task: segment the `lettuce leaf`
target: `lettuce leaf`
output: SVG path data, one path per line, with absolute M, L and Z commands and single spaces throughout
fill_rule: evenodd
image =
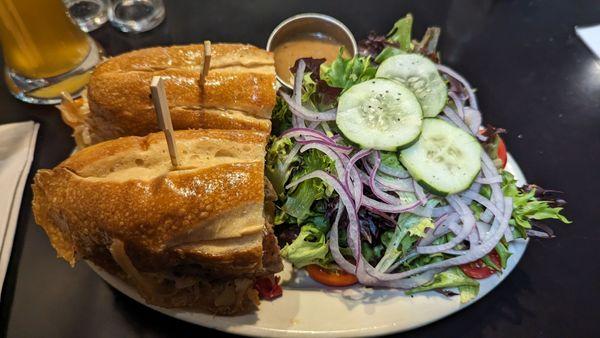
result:
M 329 65 L 325 64 L 321 65 L 321 77 L 330 87 L 342 88 L 342 93 L 355 84 L 369 80 L 374 78 L 377 69 L 371 62 L 369 57 L 355 56 L 349 59 L 345 59 L 343 56 L 343 49 L 341 49 L 336 59 Z
M 478 295 L 479 291 L 479 285 L 474 286 L 470 285 L 462 285 L 464 286 L 459 286 L 458 288 L 460 295 L 460 303 L 466 303 L 473 299 Z
M 379 55 L 375 58 L 375 62 L 380 64 L 388 58 L 399 54 L 403 54 L 412 51 L 413 47 L 411 41 L 411 35 L 413 20 L 412 14 L 407 14 L 405 17 L 397 21 L 386 37 L 386 41 L 391 45 L 386 46 Z
M 300 223 L 311 215 L 311 207 L 316 200 L 321 199 L 325 197 L 325 184 L 320 180 L 316 179 L 312 179 L 301 183 L 298 186 L 292 193 L 288 195 L 286 200 L 282 208 L 283 211 L 289 215 L 295 217 L 299 223 Z
M 508 247 L 508 246 L 501 242 L 499 242 L 496 246 L 495 248 L 500 258 L 501 264 L 502 269 L 506 268 L 507 263 L 508 259 L 508 258 L 513 254 L 509 252 Z
M 272 131 L 273 135 L 279 135 L 284 131 L 292 127 L 292 114 L 287 104 L 281 97 L 277 96 L 275 105 L 272 112 Z
M 406 255 L 420 237 L 424 236 L 425 229 L 433 226 L 431 219 L 422 217 L 408 213 L 404 213 L 399 216 L 397 225 L 394 232 L 388 231 L 382 234 L 381 241 L 386 248 L 385 252 L 377 265 L 378 271 L 387 271 L 401 256 Z M 430 205 L 439 203 L 433 200 L 426 202 Z M 433 255 L 425 257 L 432 257 Z
M 435 227 L 434 223 L 433 223 L 431 218 L 423 218 L 420 222 L 409 229 L 408 231 L 410 235 L 416 236 L 421 238 L 425 236 L 425 233 L 426 229 L 433 228 Z
M 442 289 L 458 287 L 461 294 L 461 302 L 465 302 L 471 299 L 477 295 L 479 287 L 479 282 L 467 276 L 457 267 L 452 267 L 445 271 L 435 275 L 432 281 L 422 286 L 406 291 L 406 295 L 411 295 L 416 293 L 438 289 Z M 463 296 L 463 291 L 466 294 Z
M 303 104 L 309 105 L 313 109 L 321 111 L 333 108 L 337 104 L 337 100 L 342 90 L 338 88 L 330 86 L 326 81 L 321 78 L 321 65 L 325 62 L 324 58 L 320 59 L 308 58 L 302 58 L 297 60 L 295 64 L 291 69 L 292 72 L 296 72 L 300 60 L 304 61 L 306 67 L 303 82 L 303 91 L 302 100 Z
M 503 181 L 502 185 L 503 195 L 513 198 L 513 209 L 512 216 L 510 223 L 515 229 L 517 237 L 527 237 L 526 229 L 527 230 L 532 228 L 532 221 L 536 221 L 550 219 L 555 219 L 567 224 L 572 222 L 561 214 L 563 207 L 552 207 L 548 201 L 536 198 L 536 188 L 526 191 L 517 187 L 517 183 L 513 175 L 506 171 L 502 172 Z
M 271 183 L 279 198 L 283 199 L 285 195 L 285 185 L 289 178 L 293 169 L 299 164 L 299 158 L 297 157 L 287 166 L 285 162 L 289 153 L 293 146 L 293 141 L 288 138 L 281 138 L 271 137 L 270 144 L 267 148 L 265 174 Z
M 312 264 L 318 264 L 324 266 L 326 266 L 331 263 L 332 259 L 329 253 L 329 249 L 325 233 L 321 231 L 317 227 L 312 224 L 307 224 L 302 227 L 298 236 L 291 244 L 287 244 L 281 251 L 281 256 L 285 258 L 293 264 L 297 269 Z
M 314 178 L 300 183 L 293 191 L 289 192 L 282 209 L 286 213 L 296 218 L 299 224 L 312 214 L 311 207 L 315 201 L 331 196 L 333 192 L 333 188 L 327 185 L 322 180 Z M 301 161 L 300 170 L 293 175 L 292 181 L 300 178 L 316 170 L 323 170 L 331 173 L 334 169 L 334 161 L 326 155 L 319 151 L 313 149 L 307 151 L 302 154 Z
M 380 151 L 381 163 L 381 164 L 391 168 L 396 169 L 400 171 L 404 171 L 406 170 L 402 165 L 399 160 L 397 153 L 393 152 L 385 151 Z

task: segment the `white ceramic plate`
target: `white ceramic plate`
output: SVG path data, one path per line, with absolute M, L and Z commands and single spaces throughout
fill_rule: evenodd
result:
M 364 336 L 377 335 L 406 331 L 438 320 L 462 309 L 486 295 L 510 274 L 522 256 L 527 245 L 527 241 L 517 240 L 510 244 L 511 255 L 504 272 L 481 281 L 479 296 L 469 303 L 460 304 L 458 295 L 449 298 L 435 292 L 428 292 L 406 297 L 402 291 L 383 289 L 374 290 L 356 286 L 342 290 L 324 287 L 314 282 L 302 271 L 293 276 L 288 266 L 282 279 L 291 278 L 290 282 L 284 286 L 284 296 L 270 302 L 266 301 L 261 302 L 260 309 L 255 313 L 241 316 L 227 317 L 157 307 L 147 304 L 130 285 L 94 266 L 89 264 L 105 281 L 124 294 L 141 303 L 166 315 L 198 325 L 236 334 L 265 337 L 297 336 L 326 337 Z M 520 184 L 526 183 L 523 174 L 513 158 L 509 155 L 507 169 L 514 174 Z

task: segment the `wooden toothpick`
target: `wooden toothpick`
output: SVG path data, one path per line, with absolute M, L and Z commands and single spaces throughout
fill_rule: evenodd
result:
M 212 52 L 211 44 L 210 40 L 205 40 L 204 43 L 204 59 L 203 66 L 200 79 L 200 85 L 203 87 L 205 83 L 210 67 Z
M 151 83 L 151 89 L 152 97 L 157 116 L 160 129 L 164 132 L 166 139 L 171 160 L 173 167 L 178 168 L 179 164 L 172 122 L 167 100 L 163 79 L 159 76 L 153 76 Z

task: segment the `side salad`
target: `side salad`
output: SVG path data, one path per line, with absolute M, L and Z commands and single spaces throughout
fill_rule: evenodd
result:
M 510 255 L 509 242 L 530 237 L 553 237 L 552 231 L 539 221 L 550 219 L 571 223 L 560 213 L 565 200 L 557 199 L 554 192 L 532 185 L 518 187 L 514 177 L 503 169 L 507 160 L 506 148 L 499 135 L 504 130 L 490 126 L 484 127 L 473 87 L 461 75 L 441 63 L 436 48 L 440 32 L 438 28 L 429 28 L 420 42 L 411 38 L 412 15 L 398 20 L 386 36 L 371 35 L 361 43 L 361 54 L 349 59 L 340 55 L 328 66 L 323 59 L 301 58 L 292 69 L 295 79 L 293 93 L 282 90 L 273 114 L 273 133 L 267 153 L 266 173 L 277 195 L 276 232 L 283 247 L 281 254 L 297 268 L 305 268 L 314 279 L 326 285 L 345 286 L 359 282 L 363 285 L 406 289 L 408 294 L 429 290 L 459 290 L 462 303 L 478 295 L 479 280 L 502 272 Z

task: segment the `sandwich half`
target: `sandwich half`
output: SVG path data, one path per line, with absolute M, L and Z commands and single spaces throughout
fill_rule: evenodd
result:
M 171 166 L 164 134 L 156 133 L 143 137 L 126 137 L 97 144 L 79 151 L 52 170 L 38 170 L 33 183 L 33 209 L 36 221 L 46 232 L 59 257 L 73 265 L 79 260 L 84 259 L 130 282 L 150 304 L 166 307 L 196 308 L 219 314 L 235 314 L 250 311 L 258 305 L 258 294 L 254 287 L 258 279 L 269 278 L 282 269 L 277 242 L 272 230 L 273 209 L 269 194 L 265 194 L 264 155 L 268 134 L 256 131 L 214 130 L 175 131 L 180 167 L 174 170 Z
M 76 142 L 80 148 L 106 140 L 131 135 L 141 136 L 158 131 L 156 116 L 150 95 L 150 83 L 153 76 L 162 76 L 165 81 L 165 87 L 174 128 L 178 130 L 189 129 L 228 129 L 255 130 L 269 132 L 271 127 L 270 119 L 276 96 L 276 83 L 273 53 L 245 44 L 213 44 L 209 71 L 204 85 L 200 85 L 200 75 L 204 66 L 204 45 L 196 45 L 148 48 L 134 51 L 110 58 L 98 66 L 91 75 L 87 91 L 82 98 L 75 100 L 67 98 L 58 106 L 66 123 L 73 128 Z

